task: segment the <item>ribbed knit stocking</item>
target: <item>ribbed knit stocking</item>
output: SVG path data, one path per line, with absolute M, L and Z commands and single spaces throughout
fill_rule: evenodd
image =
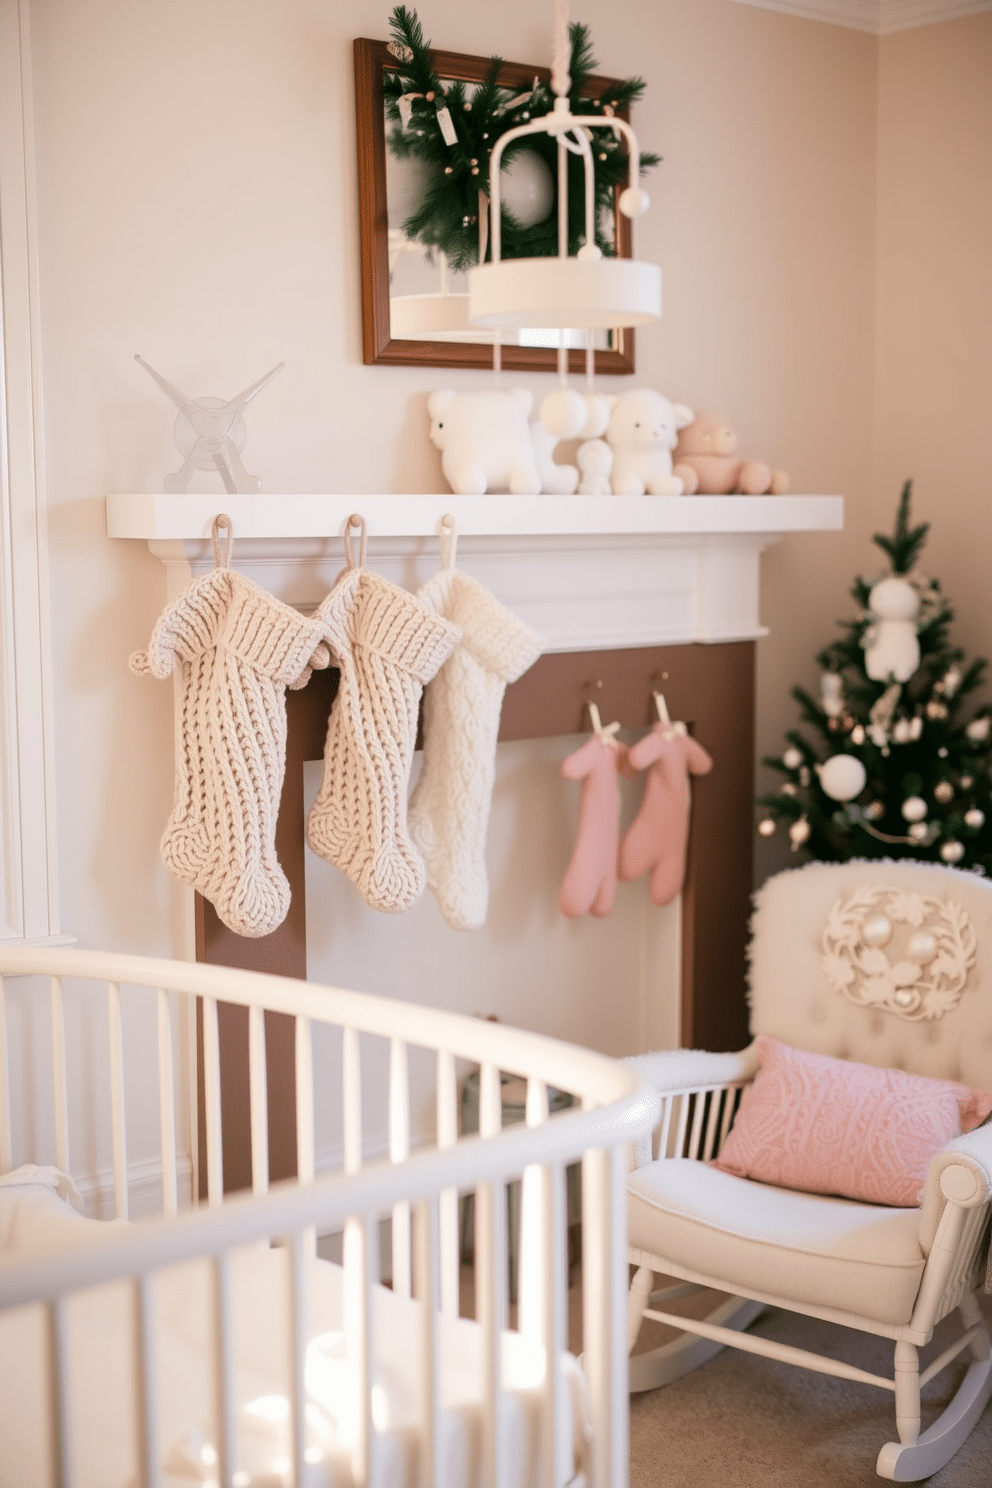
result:
M 501 707 L 506 685 L 521 676 L 541 654 L 542 640 L 473 578 L 454 568 L 443 568 L 420 589 L 418 598 L 430 612 L 445 616 L 461 629 L 462 641 L 426 689 L 424 703 L 424 765 L 409 805 L 410 834 L 426 860 L 428 882 L 448 923 L 458 929 L 478 928 L 485 922 L 488 898 L 485 847 L 495 773 L 495 757 Z
M 420 897 L 426 882 L 425 866 L 407 831 L 407 798 L 422 688 L 446 661 L 459 640 L 459 629 L 443 617 L 430 614 L 415 596 L 355 562 L 347 546 L 349 565 L 321 607 L 328 624 L 329 643 L 342 674 L 326 735 L 322 783 L 308 819 L 307 834 L 311 849 L 349 875 L 370 907 L 390 914 L 407 909 Z
M 566 779 L 583 779 L 582 795 L 576 844 L 560 891 L 560 908 L 567 917 L 578 917 L 590 911 L 594 917 L 605 917 L 613 908 L 616 897 L 620 806 L 618 774 L 626 762 L 626 747 L 610 737 L 613 725 L 607 730 L 597 730 L 582 747 L 563 762 L 561 772 Z
M 240 936 L 259 937 L 273 932 L 286 916 L 291 892 L 275 853 L 275 829 L 285 768 L 286 738 L 285 689 L 305 686 L 313 668 L 327 667 L 330 658 L 321 617 L 308 618 L 277 600 L 239 572 L 220 566 L 195 580 L 163 613 L 156 625 L 147 652 L 134 652 L 129 663 L 134 673 L 166 679 L 178 664 L 181 669 L 181 693 L 176 715 L 175 762 L 175 802 L 160 846 L 164 863 L 177 877 L 195 887 L 212 903 L 223 923 Z
M 652 731 L 629 750 L 630 769 L 639 770 L 649 766 L 641 808 L 626 834 L 620 851 L 620 875 L 623 880 L 631 880 L 650 870 L 649 892 L 652 902 L 660 906 L 667 904 L 680 892 L 684 878 L 691 795 L 688 774 L 706 774 L 712 767 L 712 757 L 684 730 L 684 725 L 659 722 Z

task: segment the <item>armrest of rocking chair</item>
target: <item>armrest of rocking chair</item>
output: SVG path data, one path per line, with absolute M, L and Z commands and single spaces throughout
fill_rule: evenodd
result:
M 703 1088 L 722 1087 L 753 1079 L 759 1065 L 754 1044 L 738 1052 L 715 1053 L 703 1050 L 674 1049 L 627 1057 L 624 1061 L 654 1090 L 661 1095 L 673 1095 Z M 641 1167 L 651 1161 L 651 1133 L 633 1143 L 633 1168 Z
M 925 1255 L 929 1255 L 946 1202 L 945 1190 L 969 1208 L 988 1202 L 992 1195 L 992 1125 L 986 1124 L 947 1143 L 931 1160 L 927 1169 L 922 1198 L 920 1222 L 920 1244 Z M 965 1172 L 974 1179 L 974 1191 L 969 1193 Z M 952 1168 L 962 1168 L 961 1182 L 956 1182 L 957 1174 L 947 1173 Z

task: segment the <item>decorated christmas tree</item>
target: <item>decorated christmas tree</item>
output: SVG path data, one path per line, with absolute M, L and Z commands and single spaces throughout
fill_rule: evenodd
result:
M 822 672 L 818 699 L 799 687 L 793 689 L 806 729 L 790 731 L 784 754 L 763 761 L 784 778 L 778 790 L 759 799 L 766 812 L 757 829 L 769 837 L 784 823 L 794 850 L 802 849 L 818 860 L 840 861 L 852 858 L 903 857 L 943 862 L 992 874 L 992 709 L 987 704 L 971 712 L 967 700 L 982 682 L 986 661 L 965 662 L 964 653 L 952 645 L 949 633 L 953 612 L 936 583 L 917 567 L 930 526 L 910 524 L 911 482 L 902 491 L 893 534 L 872 539 L 889 559 L 889 570 L 873 579 L 857 578 L 851 592 L 859 608 L 855 618 L 841 623 L 844 634 L 816 656 Z
M 507 88 L 498 83 L 504 60 L 493 56 L 483 82 L 477 86 L 440 78 L 416 11 L 399 4 L 391 13 L 389 52 L 396 60 L 396 67 L 383 75 L 383 94 L 391 127 L 387 145 L 396 158 L 415 158 L 427 166 L 427 182 L 421 202 L 403 225 L 406 236 L 444 253 L 453 270 L 464 270 L 488 258 L 489 236 L 487 224 L 490 154 L 499 140 L 511 128 L 553 111 L 554 97 L 549 83 L 535 78 L 521 87 Z M 589 95 L 589 80 L 596 67 L 588 27 L 570 24 L 569 105 L 573 112 L 601 118 L 605 124 L 642 95 L 645 83 L 637 77 L 614 83 L 602 97 Z M 597 128 L 593 142 L 596 210 L 596 241 L 604 255 L 616 254 L 615 244 L 603 227 L 618 189 L 628 184 L 628 152 L 618 131 Z M 504 206 L 501 215 L 501 254 L 504 259 L 558 254 L 557 196 L 543 220 L 524 226 Z M 582 156 L 569 152 L 569 254 L 574 254 L 582 242 L 585 220 Z M 553 181 L 557 179 L 557 143 L 548 134 L 535 134 L 508 144 L 502 158 L 503 171 L 512 171 L 514 158 L 530 151 L 544 159 Z M 641 169 L 658 164 L 659 156 L 641 152 Z

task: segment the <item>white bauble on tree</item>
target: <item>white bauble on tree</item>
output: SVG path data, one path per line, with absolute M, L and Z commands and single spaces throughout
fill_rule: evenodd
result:
M 826 795 L 837 801 L 848 801 L 860 794 L 866 783 L 866 773 L 864 765 L 857 757 L 849 754 L 839 754 L 831 757 L 817 768 L 821 787 Z
M 908 681 L 920 666 L 920 651 L 916 623 L 920 608 L 920 600 L 917 591 L 906 579 L 893 575 L 874 584 L 869 596 L 869 607 L 877 619 L 866 635 L 865 671 L 872 680 L 883 681 L 891 678 L 900 683 Z
M 500 170 L 500 195 L 502 204 L 520 227 L 527 228 L 543 221 L 550 213 L 554 199 L 553 176 L 544 159 L 533 150 L 522 149 Z
M 942 860 L 950 865 L 959 862 L 963 857 L 965 853 L 965 847 L 961 842 L 954 840 L 944 842 L 940 849 L 940 855 Z
M 901 812 L 905 820 L 913 823 L 922 821 L 927 815 L 928 809 L 926 801 L 921 796 L 911 796 L 902 803 Z

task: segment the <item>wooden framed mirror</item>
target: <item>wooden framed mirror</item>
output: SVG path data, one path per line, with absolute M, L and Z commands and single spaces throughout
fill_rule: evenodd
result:
M 362 291 L 363 355 L 364 364 L 492 368 L 492 344 L 480 333 L 480 340 L 428 340 L 397 332 L 391 307 L 396 279 L 405 277 L 412 285 L 424 284 L 427 274 L 439 272 L 424 252 L 420 262 L 406 261 L 398 271 L 400 249 L 390 243 L 390 233 L 401 238 L 400 225 L 408 210 L 402 202 L 405 188 L 396 163 L 387 154 L 387 133 L 382 87 L 383 72 L 396 65 L 385 43 L 361 38 L 354 41 Z M 603 333 L 595 351 L 595 371 L 601 374 L 631 374 L 635 369 L 633 330 L 616 329 Z M 502 367 L 520 371 L 555 371 L 558 363 L 554 345 L 514 344 L 502 341 Z M 438 50 L 434 51 L 435 67 L 442 78 L 480 84 L 486 74 L 488 59 Z M 517 88 L 550 76 L 549 69 L 506 62 L 499 75 L 499 83 Z M 614 215 L 616 249 L 620 257 L 632 257 L 632 235 L 630 221 L 617 210 Z M 592 75 L 582 92 L 601 97 L 619 80 Z M 580 374 L 585 368 L 585 349 L 576 348 L 569 351 L 569 370 Z

